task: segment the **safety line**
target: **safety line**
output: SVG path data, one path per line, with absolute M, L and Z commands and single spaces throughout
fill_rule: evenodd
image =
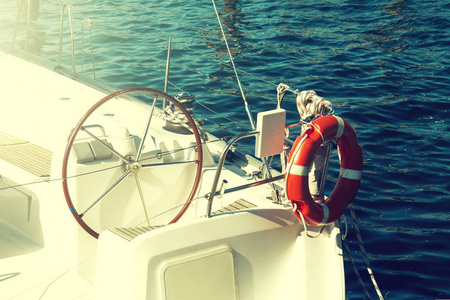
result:
M 0 191 L 11 189 L 38 184 L 56 182 L 90 175 L 123 167 L 121 164 L 116 166 L 110 167 L 99 170 L 79 174 L 71 176 L 63 177 L 56 178 L 43 181 L 38 180 L 44 178 L 37 178 L 36 181 L 20 184 L 0 188 Z M 151 157 L 140 160 L 142 161 L 146 161 L 151 159 L 158 158 L 159 155 L 162 156 L 173 154 L 178 152 L 197 147 L 198 144 L 187 147 L 169 151 L 161 152 Z M 209 143 L 213 143 L 221 141 L 220 139 L 213 140 L 201 143 L 201 145 L 205 145 Z

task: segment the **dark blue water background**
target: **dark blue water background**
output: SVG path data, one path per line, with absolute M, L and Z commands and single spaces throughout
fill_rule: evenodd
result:
M 357 1 L 281 1 L 265 0 L 216 2 L 248 101 L 254 113 L 276 107 L 276 87 L 281 81 L 302 90 L 312 89 L 333 103 L 336 113 L 353 124 L 364 151 L 364 170 L 363 181 L 354 203 L 365 243 L 377 281 L 386 299 L 450 299 L 450 205 L 449 160 L 450 138 L 448 113 L 450 109 L 450 2 L 437 0 Z M 195 116 L 205 121 L 205 127 L 219 138 L 251 129 L 221 35 L 211 1 L 146 1 L 142 0 L 100 1 L 73 0 L 73 11 L 77 58 L 77 71 L 92 77 L 91 49 L 94 54 L 96 78 L 116 88 L 143 86 L 163 89 L 168 38 L 173 38 L 169 93 L 175 94 L 181 90 L 195 93 L 197 101 Z M 53 61 L 57 60 L 59 27 L 59 4 L 49 0 L 40 0 L 40 18 L 33 22 L 29 51 Z M 10 44 L 15 21 L 16 1 L 0 0 L 0 38 L 2 44 Z M 346 260 L 346 298 L 361 300 L 364 296 Z M 349 240 L 370 292 L 376 298 L 359 254 L 355 234 L 351 229 Z M 284 105 L 288 112 L 288 123 L 299 120 L 292 96 Z M 66 32 L 63 63 L 70 68 L 70 46 Z M 91 48 L 88 22 L 82 31 L 81 22 L 85 19 L 92 19 L 92 38 L 95 45 Z M 24 30 L 20 27 L 16 47 L 24 48 Z M 243 143 L 245 151 L 251 152 L 252 141 Z M 336 163 L 331 165 L 331 180 L 338 168 Z M 324 289 L 328 278 L 323 278 Z

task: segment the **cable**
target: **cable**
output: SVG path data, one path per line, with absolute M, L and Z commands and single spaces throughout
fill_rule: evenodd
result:
M 214 0 L 212 0 L 212 1 L 218 21 L 223 37 L 230 59 L 231 62 L 234 70 L 237 82 L 239 86 L 242 97 L 248 116 L 250 123 L 252 127 L 252 131 L 256 129 L 255 122 L 253 119 L 250 109 L 246 100 L 245 94 L 242 87 L 237 70 L 235 66 L 233 58 L 229 47 L 228 44 L 220 19 Z
M 357 219 L 355 213 L 354 208 L 352 204 L 349 205 L 349 206 L 351 214 L 355 228 L 358 242 L 364 259 L 365 265 L 366 267 L 373 284 L 378 296 L 380 300 L 384 300 L 384 299 L 376 281 L 370 265 L 366 251 L 362 240 L 360 231 Z
M 1 188 L 0 187 L 0 191 L 11 189 L 28 186 L 32 185 L 45 183 L 56 182 L 90 175 L 123 167 L 121 164 L 116 166 L 110 167 L 99 170 L 93 171 L 65 177 L 65 178 L 61 177 L 52 179 L 45 180 L 45 178 L 38 178 L 37 180 L 41 179 L 43 181 L 37 181 L 19 184 L 9 186 Z M 140 161 L 145 161 L 164 156 L 174 154 L 178 152 L 197 147 L 197 145 L 193 145 L 188 147 L 162 152 L 159 153 L 151 157 L 145 158 Z M 217 142 L 222 140 L 217 138 L 216 139 L 201 143 L 205 144 Z M 15 146 L 13 145 L 2 145 L 5 146 Z

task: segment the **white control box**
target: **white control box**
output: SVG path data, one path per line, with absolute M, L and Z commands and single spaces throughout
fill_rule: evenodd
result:
M 255 153 L 255 157 L 261 158 L 275 155 L 280 154 L 283 150 L 285 130 L 286 111 L 283 109 L 276 109 L 269 111 L 258 113 L 257 120 L 257 125 L 256 130 L 260 133 L 256 136 Z

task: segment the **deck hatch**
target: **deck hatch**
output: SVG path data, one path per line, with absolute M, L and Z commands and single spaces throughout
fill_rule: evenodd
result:
M 188 253 L 183 256 L 170 259 L 164 262 L 160 270 L 160 278 L 161 298 L 165 300 L 188 299 L 237 300 L 237 282 L 236 269 L 233 252 L 228 246 L 222 246 L 217 248 L 195 253 Z

